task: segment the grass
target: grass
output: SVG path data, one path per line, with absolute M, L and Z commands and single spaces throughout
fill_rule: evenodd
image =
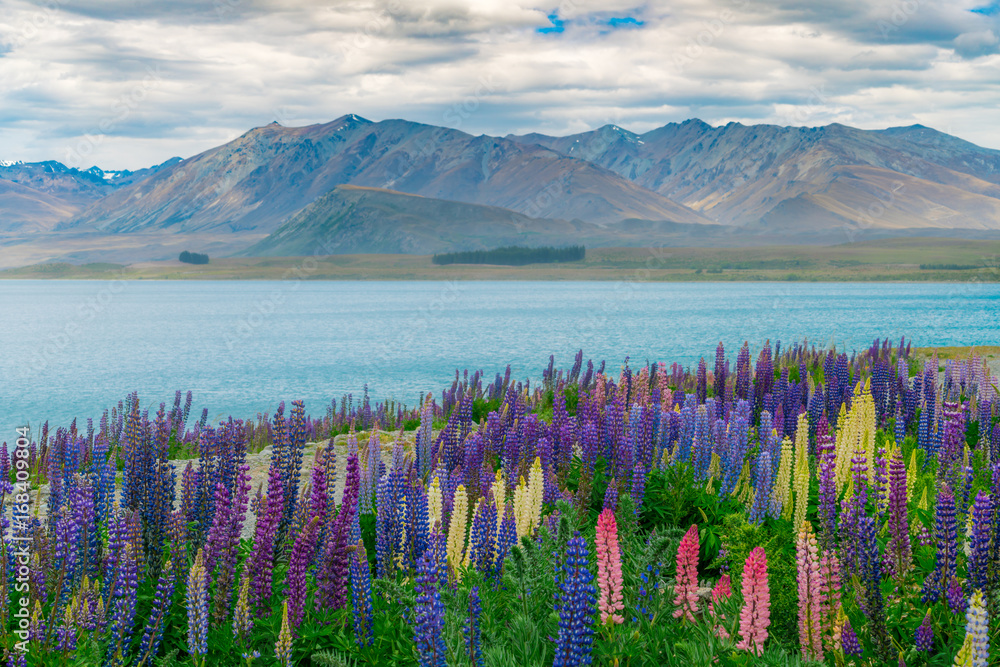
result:
M 910 238 L 882 240 L 833 246 L 768 246 L 745 248 L 590 248 L 584 261 L 561 264 L 540 264 L 517 267 L 490 265 L 434 265 L 428 255 L 337 255 L 308 257 L 214 258 L 209 265 L 188 265 L 176 261 L 148 262 L 128 265 L 97 263 L 80 265 L 50 263 L 0 271 L 0 278 L 15 279 L 65 278 L 70 279 L 234 280 L 238 279 L 379 280 L 575 280 L 698 282 L 757 281 L 881 281 L 1000 282 L 1000 241 L 975 241 L 933 238 Z M 940 267 L 946 266 L 975 267 L 958 269 Z

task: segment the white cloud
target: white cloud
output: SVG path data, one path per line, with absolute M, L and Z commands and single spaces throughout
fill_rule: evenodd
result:
M 873 128 L 921 122 L 989 147 L 1000 148 L 994 110 L 1000 105 L 1000 17 L 973 12 L 981 3 L 970 0 L 846 0 L 836 3 L 803 3 L 796 0 L 678 0 L 669 4 L 639 0 L 562 0 L 542 9 L 526 0 L 214 0 L 210 3 L 187 0 L 6 0 L 0 35 L 0 159 L 63 159 L 88 135 L 101 137 L 87 158 L 107 169 L 140 168 L 175 155 L 190 156 L 275 119 L 289 126 L 323 122 L 351 112 L 373 119 L 400 118 L 458 127 L 471 133 L 575 132 L 613 122 L 638 132 L 695 116 L 715 124 L 730 121 L 814 125 L 837 122 Z

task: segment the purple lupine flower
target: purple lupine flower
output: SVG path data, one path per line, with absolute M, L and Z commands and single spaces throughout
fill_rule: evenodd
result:
M 915 646 L 918 651 L 928 652 L 932 650 L 934 646 L 935 635 L 931 623 L 931 619 L 930 610 L 928 610 L 922 622 L 918 627 L 915 633 Z
M 483 667 L 484 663 L 482 655 L 481 640 L 480 617 L 482 609 L 477 586 L 473 586 L 470 592 L 468 606 L 468 613 L 466 623 L 464 627 L 466 655 L 472 667 Z
M 470 534 L 469 560 L 471 565 L 485 576 L 490 576 L 495 570 L 497 522 L 497 508 L 492 493 L 481 499 L 472 522 Z
M 419 560 L 417 566 L 415 607 L 413 611 L 414 627 L 414 640 L 420 659 L 420 667 L 445 667 L 447 648 L 444 637 L 445 607 L 440 595 L 441 573 L 447 571 L 447 565 L 439 533 L 431 540 L 433 545 L 425 551 Z
M 842 648 L 845 655 L 857 657 L 861 656 L 863 652 L 857 636 L 849 620 L 844 623 L 841 635 Z
M 145 627 L 138 654 L 139 662 L 150 661 L 156 655 L 165 632 L 170 612 L 175 584 L 175 570 L 172 560 L 168 560 L 165 565 L 159 577 L 153 602 Z
M 282 479 L 281 463 L 273 453 L 269 468 L 268 495 L 261 501 L 263 516 L 258 518 L 252 551 L 247 564 L 251 573 L 251 603 L 259 613 L 264 613 L 268 608 L 272 594 L 272 580 L 275 544 L 284 509 L 283 494 L 284 485 Z
M 955 510 L 955 499 L 951 489 L 946 483 L 938 493 L 935 524 L 935 539 L 937 546 L 934 571 L 925 579 L 921 598 L 924 603 L 935 602 L 945 593 L 950 582 L 957 576 L 957 532 Z
M 989 589 L 989 569 L 992 525 L 994 520 L 993 514 L 995 510 L 991 496 L 982 489 L 977 495 L 974 502 L 972 512 L 973 525 L 972 530 L 971 551 L 967 564 L 967 572 L 970 591 L 981 590 L 985 591 Z
M 347 462 L 345 487 L 340 511 L 330 525 L 317 574 L 317 586 L 316 605 L 323 608 L 340 609 L 346 604 L 347 591 L 348 557 L 348 546 L 353 528 L 359 517 L 358 505 L 359 497 L 360 474 L 357 455 L 350 455 Z
M 705 404 L 707 397 L 707 366 L 704 357 L 702 357 L 699 362 L 697 369 L 696 380 L 696 399 L 699 404 Z
M 588 561 L 589 556 L 586 542 L 577 531 L 568 543 L 566 557 L 561 573 L 557 574 L 557 588 L 555 608 L 559 616 L 559 629 L 555 651 L 554 667 L 574 667 L 581 665 L 590 664 L 593 636 L 593 624 L 596 611 L 596 591 L 592 583 L 593 576 L 589 570 Z
M 121 555 L 113 585 L 113 597 L 109 606 L 112 617 L 110 636 L 108 644 L 109 660 L 105 663 L 119 667 L 126 664 L 135 620 L 137 596 L 137 565 L 131 544 L 126 544 Z
M 961 492 L 964 486 L 965 478 L 963 461 L 965 446 L 965 428 L 963 411 L 958 403 L 952 403 L 945 401 L 942 406 L 944 420 L 943 437 L 940 449 L 937 453 L 939 481 L 947 483 L 956 494 L 956 508 L 959 519 L 965 514 L 966 506 Z
M 495 581 L 499 583 L 503 570 L 504 562 L 512 547 L 516 544 L 517 540 L 516 520 L 514 516 L 513 505 L 509 500 L 506 504 L 503 518 L 500 523 L 498 534 L 496 556 L 494 566 L 494 571 L 496 575 Z
M 889 467 L 888 524 L 890 538 L 887 547 L 888 556 L 887 563 L 893 575 L 899 581 L 911 568 L 911 550 L 909 538 L 909 526 L 907 510 L 907 485 L 905 465 L 902 460 L 900 452 L 897 451 L 890 462 Z
M 758 462 L 755 493 L 748 520 L 752 524 L 761 524 L 766 516 L 773 513 L 771 506 L 771 483 L 772 473 L 771 456 L 769 451 L 763 451 Z
M 739 401 L 735 407 L 727 434 L 727 455 L 723 461 L 723 478 L 719 490 L 720 496 L 731 493 L 736 487 L 745 460 L 749 445 L 750 405 L 745 401 Z M 770 429 L 766 435 L 770 435 Z
M 735 399 L 749 400 L 750 378 L 751 371 L 750 364 L 750 357 L 749 344 L 745 341 L 738 354 L 736 366 L 736 377 L 734 395 Z
M 709 421 L 708 408 L 704 405 L 700 405 L 695 409 L 694 426 L 694 431 L 692 443 L 693 450 L 691 455 L 695 469 L 695 479 L 701 481 L 707 479 L 710 465 L 713 446 L 712 439 L 712 431 Z
M 858 603 L 868 620 L 869 634 L 880 658 L 887 661 L 891 650 L 891 640 L 888 634 L 884 609 L 884 600 L 881 587 L 882 581 L 881 563 L 882 557 L 879 551 L 877 520 L 869 516 L 861 516 L 859 522 L 860 556 L 860 578 L 864 588 L 864 593 Z
M 724 413 L 724 403 L 728 370 L 729 366 L 725 358 L 724 344 L 720 341 L 717 347 L 716 352 L 713 383 L 714 396 L 716 399 L 716 418 L 722 418 Z
M 606 488 L 603 503 L 603 509 L 610 509 L 613 511 L 617 511 L 618 500 L 619 496 L 618 487 L 618 483 L 616 479 L 610 479 Z
M 637 516 L 642 513 L 642 506 L 645 492 L 646 480 L 646 471 L 641 462 L 637 462 L 632 472 L 631 485 L 630 489 L 634 507 L 634 511 Z
M 350 578 L 351 584 L 353 624 L 356 642 L 359 647 L 369 646 L 374 642 L 373 631 L 373 612 L 371 592 L 371 573 L 366 550 L 363 541 L 359 540 L 351 557 L 350 568 Z
M 283 496 L 285 505 L 282 520 L 282 529 L 278 534 L 283 536 L 291 523 L 295 502 L 299 494 L 299 487 L 303 455 L 306 439 L 306 428 L 304 410 L 304 401 L 294 399 L 288 425 L 288 444 L 284 466 L 284 481 L 285 485 Z
M 835 472 L 836 456 L 834 439 L 828 433 L 828 423 L 824 414 L 819 420 L 816 427 L 816 443 L 819 468 L 818 472 L 819 486 L 819 505 L 818 510 L 821 528 L 820 539 L 824 549 L 831 550 L 836 547 L 837 523 L 837 491 L 835 479 Z
M 209 619 L 208 586 L 208 575 L 205 570 L 203 562 L 203 551 L 200 549 L 191 568 L 187 579 L 186 600 L 188 623 L 187 643 L 188 651 L 194 659 L 196 664 L 203 661 L 207 651 L 207 638 Z
M 399 564 L 403 551 L 402 540 L 405 532 L 404 513 L 400 505 L 405 497 L 404 480 L 402 472 L 395 469 L 379 478 L 376 495 L 376 573 L 379 578 L 392 576 Z
M 953 613 L 957 615 L 964 614 L 966 610 L 967 603 L 962 586 L 957 577 L 952 577 L 948 585 L 946 592 L 946 599 L 949 607 Z
M 294 637 L 298 627 L 301 623 L 304 615 L 308 590 L 307 581 L 307 572 L 311 565 L 316 549 L 320 518 L 314 516 L 296 538 L 291 555 L 286 580 L 288 587 L 287 594 L 290 630 Z

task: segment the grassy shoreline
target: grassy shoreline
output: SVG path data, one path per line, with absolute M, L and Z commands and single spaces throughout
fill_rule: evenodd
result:
M 1000 241 L 977 241 L 930 239 L 894 239 L 833 246 L 771 246 L 744 248 L 590 248 L 584 261 L 520 266 L 474 265 L 433 265 L 430 255 L 335 255 L 308 257 L 213 258 L 208 265 L 190 265 L 175 261 L 145 262 L 127 265 L 107 263 L 82 264 L 48 263 L 0 271 L 0 279 L 246 280 L 570 280 L 685 282 L 791 281 L 800 282 L 954 282 L 977 283 L 1000 282 Z

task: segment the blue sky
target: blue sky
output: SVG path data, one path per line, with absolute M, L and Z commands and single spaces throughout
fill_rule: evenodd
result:
M 838 122 L 869 129 L 921 123 L 1000 150 L 1000 2 L 996 0 L 842 0 L 826 3 L 779 0 L 680 0 L 673 2 L 570 0 L 544 5 L 518 0 L 51 0 L 0 0 L 0 160 L 75 160 L 107 169 L 136 168 L 198 153 L 273 120 L 291 126 L 325 122 L 350 112 L 372 119 L 403 118 L 487 134 L 538 132 L 563 135 L 612 123 L 640 132 L 695 116 L 715 125 L 731 121 L 812 126 Z

